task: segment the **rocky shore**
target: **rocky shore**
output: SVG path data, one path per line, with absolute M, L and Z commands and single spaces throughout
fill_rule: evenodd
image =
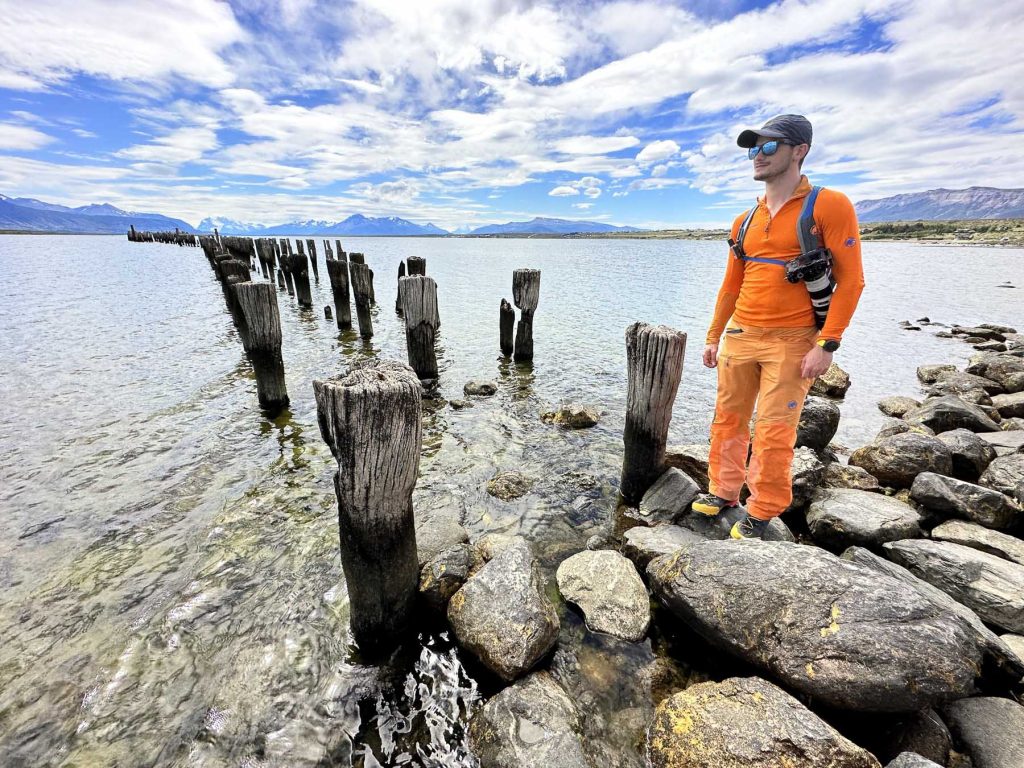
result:
M 652 766 L 687 768 L 927 768 L 1023 768 L 1024 758 L 1024 575 L 1024 335 L 1009 327 L 984 324 L 943 331 L 976 347 L 965 369 L 942 363 L 918 368 L 922 393 L 895 393 L 877 404 L 890 419 L 872 442 L 849 452 L 833 443 L 849 378 L 837 365 L 819 379 L 804 406 L 792 468 L 793 504 L 771 527 L 766 541 L 732 541 L 727 535 L 737 511 L 712 519 L 690 512 L 690 503 L 707 485 L 708 445 L 670 446 L 667 469 L 636 507 L 615 509 L 608 533 L 561 563 L 550 585 L 525 539 L 491 533 L 473 542 L 457 520 L 427 516 L 417 521 L 423 601 L 446 622 L 459 646 L 498 680 L 497 691 L 472 715 L 469 738 L 483 768 L 530 766 L 604 766 L 608 760 L 589 745 L 580 725 L 589 714 L 573 696 L 559 651 L 559 600 L 575 605 L 589 632 L 627 644 L 644 642 L 661 620 L 678 622 L 735 663 L 741 674 L 682 685 L 651 685 L 655 708 L 642 724 L 646 757 Z M 599 420 L 599 410 L 568 406 L 543 418 L 554 428 L 586 428 Z M 892 723 L 883 747 L 840 731 L 848 718 Z M 521 496 L 525 480 L 511 473 L 493 478 L 487 490 L 501 500 Z M 488 394 L 467 385 L 467 396 Z

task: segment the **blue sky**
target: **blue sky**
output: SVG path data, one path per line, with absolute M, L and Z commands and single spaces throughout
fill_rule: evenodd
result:
M 543 216 L 597 220 L 644 227 L 717 226 L 731 221 L 759 192 L 735 135 L 781 112 L 803 112 L 815 125 L 815 142 L 804 168 L 813 181 L 841 189 L 855 200 L 942 187 L 1022 187 L 1024 155 L 1015 148 L 1024 128 L 1024 59 L 1018 35 L 1024 27 L 1024 3 L 1011 0 L 980 4 L 964 0 L 723 2 L 450 0 L 319 2 L 308 0 L 253 0 L 227 3 L 210 0 L 0 0 L 0 193 L 74 205 L 108 202 L 129 210 L 155 211 L 197 223 L 206 216 L 263 223 L 392 214 L 450 229 Z

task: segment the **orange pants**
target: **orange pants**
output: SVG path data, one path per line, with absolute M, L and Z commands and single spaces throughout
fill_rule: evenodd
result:
M 781 514 L 792 502 L 791 467 L 798 424 L 804 399 L 814 379 L 801 377 L 801 360 L 812 348 L 818 335 L 818 328 L 759 328 L 732 326 L 726 330 L 718 355 L 718 384 L 715 414 L 710 433 L 709 492 L 730 500 L 738 499 L 745 481 L 751 493 L 746 506 L 750 516 L 769 520 Z M 746 465 L 750 438 L 749 424 L 756 403 L 757 408 L 753 450 L 748 469 Z

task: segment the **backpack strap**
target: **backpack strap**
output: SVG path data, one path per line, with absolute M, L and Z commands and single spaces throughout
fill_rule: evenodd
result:
M 742 261 L 747 262 L 747 261 L 773 264 L 781 266 L 785 266 L 786 262 L 783 260 L 764 257 L 751 257 L 746 255 L 743 245 L 750 224 L 758 206 L 754 205 L 748 212 L 738 231 L 736 241 L 729 241 L 731 247 L 736 257 Z
M 815 232 L 814 208 L 817 197 L 823 188 L 815 185 L 805 199 L 801 211 L 798 226 L 798 236 L 802 255 L 824 247 L 824 243 L 819 230 Z

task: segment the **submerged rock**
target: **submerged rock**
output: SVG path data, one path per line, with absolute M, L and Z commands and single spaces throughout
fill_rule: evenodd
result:
M 690 506 L 701 490 L 696 482 L 679 469 L 670 466 L 658 479 L 644 495 L 639 506 L 639 521 L 650 526 L 662 522 L 672 523 L 690 510 Z
M 828 400 L 818 397 L 808 396 L 805 400 L 798 424 L 796 447 L 806 446 L 818 453 L 824 451 L 838 430 L 840 418 L 840 410 L 836 404 Z
M 966 402 L 955 395 L 945 395 L 925 400 L 922 405 L 906 414 L 904 418 L 909 424 L 923 424 L 937 433 L 963 428 L 976 432 L 998 431 L 999 427 L 979 406 Z
M 886 712 L 915 711 L 935 703 L 971 693 L 986 644 L 964 618 L 940 608 L 906 583 L 837 557 L 819 548 L 783 542 L 727 541 L 685 546 L 674 555 L 655 558 L 648 567 L 648 577 L 655 595 L 670 610 L 708 640 L 781 679 L 786 685 L 815 697 L 827 705 L 850 710 Z
M 504 549 L 465 582 L 448 603 L 448 618 L 460 646 L 470 651 L 486 666 L 506 681 L 514 680 L 527 672 L 550 651 L 557 641 L 560 624 L 554 606 L 547 596 L 539 569 L 524 541 L 519 541 Z
M 949 449 L 939 438 L 910 433 L 904 433 L 878 440 L 854 451 L 849 460 L 850 465 L 859 466 L 878 479 L 881 484 L 897 488 L 910 487 L 918 473 L 929 471 L 949 475 L 952 467 L 952 457 Z
M 453 498 L 447 503 L 428 503 L 415 506 L 415 527 L 418 559 L 421 567 L 438 553 L 451 547 L 469 541 L 468 533 L 461 523 L 464 512 L 461 500 Z
M 851 384 L 849 374 L 833 361 L 827 370 L 815 379 L 810 389 L 811 394 L 840 399 L 844 397 Z
M 914 508 L 896 499 L 871 492 L 848 489 L 821 489 L 816 493 L 807 513 L 807 521 L 812 535 L 816 541 L 833 548 L 844 548 L 849 545 L 876 546 L 885 542 L 921 536 L 921 516 Z
M 1024 632 L 1024 567 L 978 550 L 958 544 L 925 540 L 911 540 L 884 544 L 886 555 L 909 570 L 915 575 L 945 592 L 974 611 L 982 620 L 1011 632 Z
M 591 631 L 605 633 L 633 643 L 645 637 L 650 621 L 650 600 L 645 586 L 632 562 L 617 552 L 607 551 L 587 551 L 570 557 L 559 565 L 556 575 L 559 590 L 565 599 L 575 604 L 582 610 L 588 627 Z
M 476 396 L 493 396 L 497 391 L 497 384 L 492 381 L 483 381 L 471 380 L 464 385 L 464 394 Z
M 658 704 L 647 738 L 648 761 L 653 768 L 878 768 L 879 764 L 873 756 L 844 737 L 787 693 L 763 679 L 753 677 L 695 684 Z
M 983 696 L 956 701 L 946 707 L 943 714 L 957 744 L 968 753 L 972 760 L 974 768 L 1016 768 L 1024 765 L 1024 707 L 1011 699 Z
M 499 692 L 474 714 L 469 727 L 470 743 L 483 768 L 526 768 L 546 766 L 564 766 L 568 768 L 595 768 L 585 755 L 580 735 L 580 716 L 573 702 L 548 672 L 540 671 Z
M 952 520 L 941 524 L 931 531 L 931 538 L 942 541 L 947 541 L 977 549 L 1024 566 L 1024 540 L 971 523 L 956 520 Z
M 1021 517 L 1021 508 L 1004 494 L 986 487 L 931 472 L 923 472 L 916 477 L 909 492 L 914 500 L 930 509 L 946 515 L 973 521 L 987 527 L 1001 529 L 1013 526 Z
M 890 396 L 878 401 L 878 408 L 885 414 L 890 417 L 901 418 L 908 412 L 919 406 L 920 402 L 913 398 L 905 396 Z
M 995 448 L 987 441 L 976 433 L 962 428 L 944 432 L 937 436 L 950 450 L 952 461 L 952 475 L 956 478 L 970 482 L 976 482 L 982 473 L 997 455 Z
M 451 597 L 461 588 L 468 576 L 472 562 L 472 553 L 468 544 L 461 544 L 442 551 L 427 561 L 421 570 L 419 586 L 419 592 L 425 603 L 434 610 L 443 613 Z
M 599 422 L 600 416 L 599 408 L 574 404 L 562 405 L 559 409 L 542 414 L 542 421 L 559 425 L 569 429 L 582 429 L 594 426 Z
M 533 485 L 533 481 L 521 472 L 515 471 L 507 471 L 498 474 L 488 481 L 486 488 L 488 494 L 505 501 L 517 499 L 530 491 Z

